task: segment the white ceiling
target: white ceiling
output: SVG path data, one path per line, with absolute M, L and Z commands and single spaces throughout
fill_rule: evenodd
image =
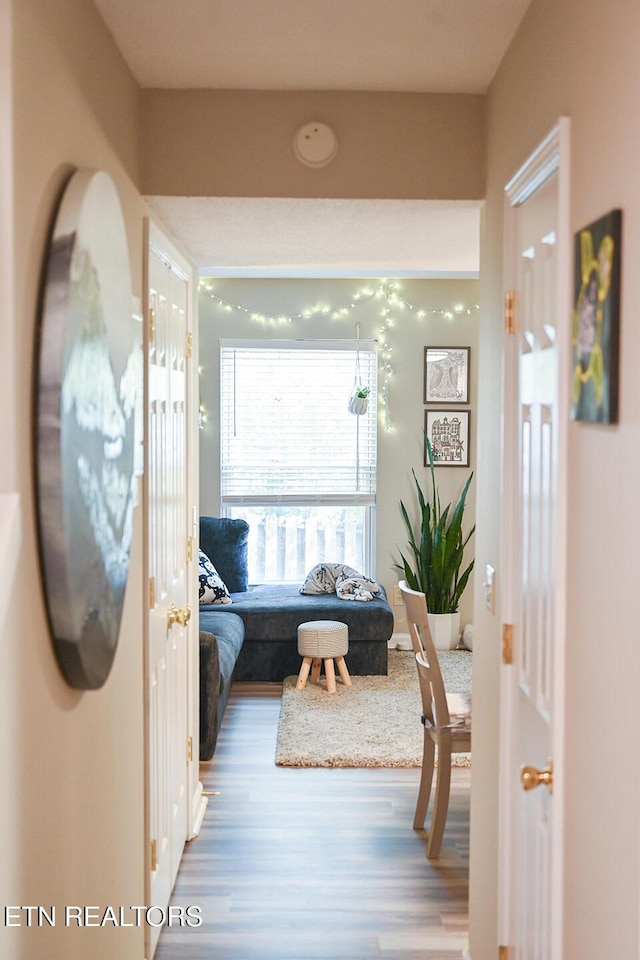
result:
M 297 90 L 350 90 L 473 93 L 485 93 L 531 0 L 179 0 L 93 0 L 141 87 Z M 231 274 L 270 272 L 282 275 L 384 275 L 463 276 L 477 273 L 479 260 L 479 204 L 414 201 L 358 201 L 216 198 L 150 197 L 151 206 L 204 273 Z
M 485 93 L 531 0 L 178 0 L 94 0 L 139 84 L 143 87 L 298 90 L 354 90 L 471 93 Z
M 177 240 L 187 247 L 203 275 L 350 276 L 395 276 L 472 277 L 478 272 L 480 203 L 400 200 L 352 200 L 153 197 L 148 200 L 161 221 L 168 225 Z

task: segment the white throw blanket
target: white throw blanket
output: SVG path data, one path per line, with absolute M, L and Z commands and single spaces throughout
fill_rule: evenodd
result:
M 369 601 L 381 593 L 381 589 L 377 582 L 344 564 L 336 563 L 319 563 L 309 571 L 299 593 L 315 595 L 335 592 L 339 599 L 350 600 Z

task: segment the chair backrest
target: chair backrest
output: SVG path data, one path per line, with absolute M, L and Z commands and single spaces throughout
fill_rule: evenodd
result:
M 429 628 L 428 612 L 425 594 L 409 588 L 405 580 L 398 582 L 405 609 L 408 626 L 417 665 L 423 709 L 423 713 L 430 723 L 437 727 L 447 726 L 450 721 L 444 684 L 435 648 Z

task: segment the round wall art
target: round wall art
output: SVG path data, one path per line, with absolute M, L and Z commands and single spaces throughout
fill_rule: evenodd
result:
M 141 389 L 142 357 L 138 325 L 133 318 L 130 264 L 125 225 L 117 190 L 106 172 L 79 170 L 70 179 L 59 208 L 47 259 L 40 332 L 35 409 L 37 500 L 40 556 L 49 622 L 59 666 L 68 684 L 78 689 L 97 689 L 105 683 L 115 657 L 128 573 L 137 482 L 134 467 L 135 436 Z

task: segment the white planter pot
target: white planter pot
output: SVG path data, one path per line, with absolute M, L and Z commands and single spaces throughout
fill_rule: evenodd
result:
M 368 407 L 368 398 L 358 397 L 354 395 L 349 399 L 348 408 L 352 414 L 361 415 L 366 414 Z
M 429 626 L 431 634 L 436 650 L 451 650 L 456 648 L 459 642 L 460 630 L 460 612 L 446 614 L 437 614 L 429 613 Z

